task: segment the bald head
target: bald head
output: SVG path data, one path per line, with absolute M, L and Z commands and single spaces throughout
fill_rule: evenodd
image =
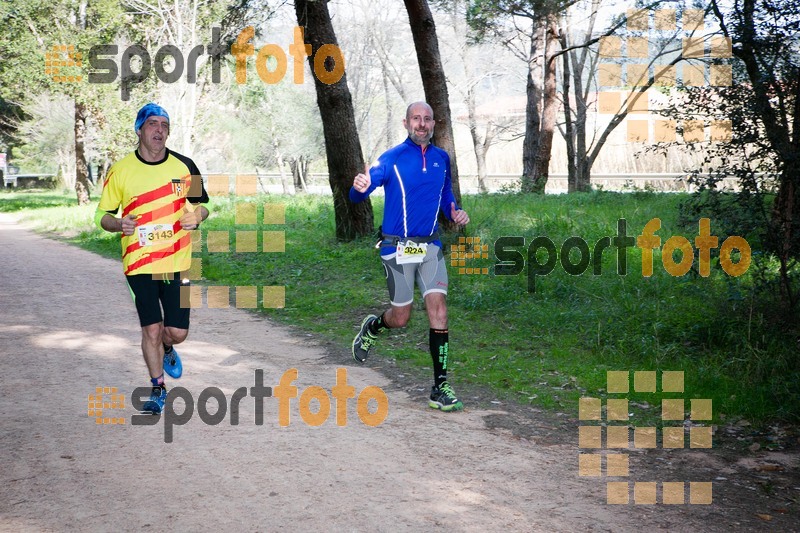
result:
M 427 111 L 433 118 L 433 111 L 431 106 L 427 103 L 423 101 L 419 101 L 411 103 L 407 108 L 406 115 L 406 120 L 410 119 L 414 111 L 421 112 Z
M 407 130 L 412 141 L 417 144 L 424 147 L 429 143 L 433 135 L 435 123 L 433 117 L 433 111 L 430 105 L 421 101 L 410 104 L 407 109 L 406 117 L 403 121 L 403 125 Z

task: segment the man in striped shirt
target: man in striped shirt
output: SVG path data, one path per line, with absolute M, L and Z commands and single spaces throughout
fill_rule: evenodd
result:
M 167 393 L 164 383 L 164 370 L 174 379 L 182 375 L 182 363 L 173 346 L 184 341 L 188 334 L 190 309 L 188 304 L 181 305 L 181 290 L 188 285 L 188 280 L 181 281 L 181 272 L 189 270 L 191 263 L 191 237 L 188 232 L 196 229 L 209 213 L 202 204 L 208 202 L 208 196 L 203 186 L 199 170 L 191 159 L 165 148 L 170 126 L 168 113 L 157 104 L 149 103 L 138 111 L 134 129 L 139 141 L 138 148 L 109 169 L 95 218 L 96 223 L 104 230 L 121 234 L 124 273 L 137 310 L 142 331 L 142 350 L 152 384 L 151 399 L 143 404 L 143 410 L 159 414 L 163 408 Z
M 449 343 L 446 300 L 448 277 L 439 239 L 437 218 L 440 210 L 453 222 L 463 226 L 469 222 L 468 214 L 457 207 L 451 186 L 449 156 L 445 151 L 430 144 L 434 129 L 433 110 L 426 102 L 415 102 L 408 106 L 403 124 L 409 136 L 404 142 L 382 154 L 374 165 L 355 177 L 349 198 L 355 203 L 363 201 L 379 186 L 385 187 L 385 206 L 382 227 L 381 258 L 387 278 L 391 307 L 380 316 L 370 315 L 365 318 L 352 344 L 352 356 L 361 363 L 365 361 L 380 332 L 387 329 L 405 327 L 410 317 L 413 300 L 415 281 L 423 297 L 430 325 L 429 345 L 434 367 L 434 381 L 429 402 L 430 407 L 447 411 L 463 409 L 447 379 L 447 366 Z

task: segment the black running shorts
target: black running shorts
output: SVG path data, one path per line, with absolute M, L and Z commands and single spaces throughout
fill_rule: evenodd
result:
M 142 327 L 158 323 L 163 320 L 164 326 L 182 329 L 188 329 L 190 320 L 190 307 L 181 307 L 181 287 L 189 287 L 189 280 L 182 281 L 179 273 L 165 275 L 168 279 L 154 279 L 153 274 L 141 274 L 125 276 L 133 298 Z

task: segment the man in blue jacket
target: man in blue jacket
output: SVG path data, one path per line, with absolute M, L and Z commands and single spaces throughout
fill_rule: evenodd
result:
M 435 126 L 432 109 L 426 102 L 415 102 L 408 106 L 403 124 L 409 135 L 404 142 L 382 154 L 375 164 L 356 176 L 349 195 L 353 203 L 363 202 L 378 186 L 384 186 L 385 206 L 382 226 L 381 259 L 385 270 L 391 305 L 380 317 L 369 315 L 364 319 L 352 345 L 353 357 L 363 364 L 382 330 L 406 327 L 411 314 L 415 281 L 423 297 L 430 325 L 429 342 L 434 371 L 434 380 L 429 403 L 430 407 L 447 411 L 461 410 L 463 406 L 447 381 L 448 331 L 446 299 L 448 276 L 439 238 L 437 218 L 440 208 L 447 218 L 460 225 L 470 222 L 467 213 L 456 206 L 450 179 L 450 159 L 445 151 L 430 144 Z

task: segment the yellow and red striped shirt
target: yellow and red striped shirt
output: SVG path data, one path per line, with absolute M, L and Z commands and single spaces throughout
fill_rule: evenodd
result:
M 191 263 L 191 235 L 182 229 L 179 220 L 185 211 L 186 201 L 196 204 L 208 202 L 208 196 L 203 186 L 199 170 L 192 160 L 168 149 L 163 160 L 153 163 L 145 161 L 135 151 L 114 164 L 107 174 L 98 208 L 114 215 L 122 207 L 122 217 L 132 214 L 137 216 L 136 230 L 132 236 L 122 236 L 121 242 L 125 275 L 174 273 L 188 270 Z

